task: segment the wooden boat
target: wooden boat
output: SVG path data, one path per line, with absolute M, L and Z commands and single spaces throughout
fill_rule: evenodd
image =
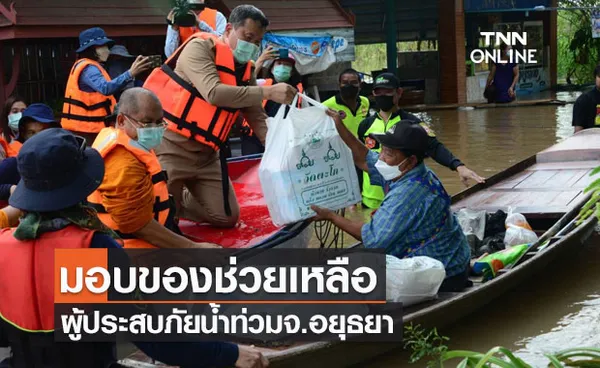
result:
M 200 224 L 181 218 L 179 225 L 185 236 L 199 242 L 209 242 L 219 244 L 226 248 L 247 248 L 258 247 L 262 248 L 281 247 L 290 248 L 307 247 L 310 235 L 307 220 L 282 227 L 277 227 L 272 222 L 263 195 L 258 176 L 258 169 L 262 155 L 256 155 L 236 157 L 228 159 L 228 170 L 240 207 L 240 219 L 234 228 L 226 229 L 213 227 L 208 224 Z
M 590 196 L 582 192 L 591 181 L 589 174 L 593 168 L 600 166 L 600 129 L 590 129 L 579 133 L 525 160 L 486 180 L 486 184 L 479 184 L 452 197 L 454 211 L 461 208 L 480 209 L 492 212 L 500 209 L 506 212 L 509 206 L 526 216 L 531 226 L 541 235 L 540 240 L 531 249 L 549 239 L 549 244 L 541 250 L 528 252 L 513 268 L 506 270 L 490 281 L 482 283 L 481 279 L 473 278 L 474 286 L 459 293 L 439 293 L 437 299 L 408 307 L 404 312 L 403 321 L 397 321 L 400 328 L 401 324 L 413 323 L 428 327 L 442 328 L 478 309 L 547 267 L 553 260 L 562 259 L 582 246 L 591 235 L 597 222 L 593 215 L 577 227 L 574 222 L 581 208 Z M 365 343 L 336 341 L 331 342 L 296 343 L 290 346 L 262 349 L 271 362 L 270 367 L 341 367 L 362 362 L 391 350 L 402 348 L 401 343 Z M 161 364 L 151 364 L 149 358 L 138 351 L 120 363 L 129 367 L 159 367 Z

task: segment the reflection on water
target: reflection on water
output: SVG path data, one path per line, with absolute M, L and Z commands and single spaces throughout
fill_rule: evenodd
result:
M 564 348 L 580 346 L 600 346 L 600 292 L 597 281 L 600 277 L 600 238 L 595 238 L 586 249 L 571 259 L 562 260 L 549 271 L 523 284 L 442 333 L 450 337 L 449 348 L 484 351 L 499 345 L 505 346 L 515 351 L 530 364 L 535 367 L 546 367 L 548 362 L 543 356 L 543 352 L 555 352 Z M 509 108 L 477 109 L 468 111 L 452 110 L 433 111 L 419 114 L 421 118 L 431 124 L 441 142 L 470 168 L 487 178 L 573 134 L 571 123 L 573 104 L 563 106 L 538 106 Z M 465 189 L 456 173 L 428 159 L 426 163 L 436 172 L 451 195 Z M 360 366 L 379 367 L 422 367 L 424 363 L 408 365 L 406 353 L 396 352 Z M 558 93 L 556 99 L 573 102 L 580 93 Z M 351 215 L 368 219 L 368 211 Z
M 574 131 L 571 125 L 572 113 L 572 103 L 564 106 L 529 106 L 525 107 L 478 109 L 468 111 L 450 110 L 433 111 L 419 115 L 431 124 L 441 142 L 470 168 L 484 177 L 488 177 L 526 158 L 571 135 Z M 460 181 L 457 174 L 429 159 L 427 163 L 442 180 L 449 194 L 455 194 L 465 188 Z M 557 100 L 574 101 L 578 94 L 571 93 L 557 93 Z

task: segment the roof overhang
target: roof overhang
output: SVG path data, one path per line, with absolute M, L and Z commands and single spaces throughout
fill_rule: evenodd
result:
M 396 1 L 396 13 L 394 19 L 397 31 L 396 38 L 399 41 L 434 40 L 437 39 L 438 29 L 438 0 L 403 0 L 402 2 Z M 341 6 L 350 11 L 355 15 L 355 40 L 356 44 L 386 43 L 385 26 L 385 22 L 388 21 L 389 17 L 385 10 L 385 0 L 340 0 Z
M 23 39 L 62 38 L 77 38 L 82 30 L 90 27 L 76 25 L 59 27 L 37 26 L 14 26 L 0 27 L 0 40 Z M 155 36 L 165 36 L 165 25 L 137 25 L 133 26 L 115 25 L 100 25 L 110 37 Z

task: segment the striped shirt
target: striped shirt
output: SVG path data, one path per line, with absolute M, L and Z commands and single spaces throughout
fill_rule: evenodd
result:
M 388 254 L 401 258 L 417 256 L 427 256 L 438 260 L 444 264 L 447 278 L 464 272 L 470 261 L 470 248 L 455 215 L 451 212 L 449 196 L 434 173 L 423 163 L 406 173 L 398 180 L 391 182 L 384 180 L 375 167 L 379 154 L 371 150 L 367 156 L 367 163 L 372 184 L 384 187 L 386 195 L 381 206 L 372 217 L 372 221 L 364 225 L 361 232 L 363 243 L 366 248 L 384 248 Z

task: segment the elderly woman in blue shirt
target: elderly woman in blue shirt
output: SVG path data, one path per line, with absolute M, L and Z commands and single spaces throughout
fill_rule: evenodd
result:
M 370 222 L 352 221 L 330 210 L 312 206 L 313 210 L 317 213 L 316 220 L 328 220 L 363 243 L 366 248 L 384 248 L 388 254 L 401 258 L 417 256 L 428 256 L 445 264 L 446 278 L 440 287 L 440 291 L 460 291 L 471 285 L 468 279 L 470 260 L 470 249 L 465 236 L 455 216 L 451 211 L 451 200 L 437 176 L 423 163 L 428 144 L 427 132 L 421 127 L 408 121 L 400 121 L 384 134 L 371 135 L 382 147 L 381 153 L 372 152 L 365 146 L 345 127 L 339 114 L 332 110 L 327 113 L 334 118 L 338 132 L 352 152 L 356 166 L 369 173 L 372 183 L 383 187 L 386 195 L 381 206 L 374 214 Z

